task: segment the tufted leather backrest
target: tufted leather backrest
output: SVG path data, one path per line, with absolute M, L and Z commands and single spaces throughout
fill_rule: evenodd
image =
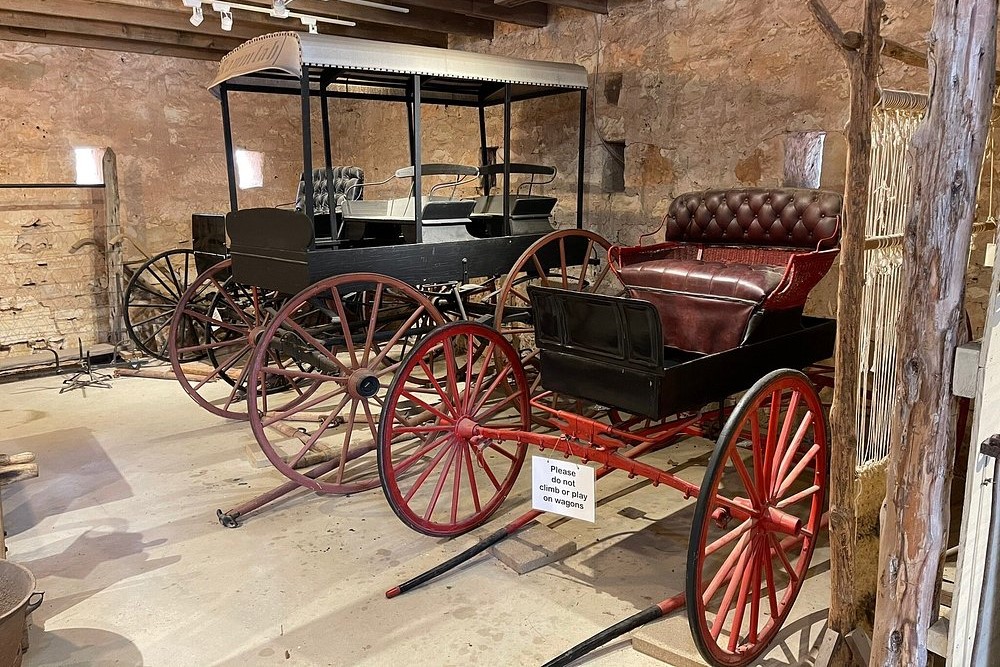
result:
M 710 190 L 683 194 L 674 199 L 669 208 L 666 224 L 666 241 L 710 244 L 772 246 L 827 249 L 837 247 L 839 243 L 842 196 L 835 192 L 807 189 L 777 188 L 749 188 L 725 190 Z
M 313 169 L 314 209 L 316 214 L 330 214 L 330 199 L 331 195 L 335 198 L 346 193 L 349 198 L 353 200 L 362 199 L 362 187 L 352 187 L 364 183 L 364 172 L 360 167 L 352 166 L 335 166 L 330 168 L 330 176 L 332 180 L 328 181 L 326 168 Z M 296 195 L 295 210 L 302 211 L 305 207 L 305 188 L 301 175 Z

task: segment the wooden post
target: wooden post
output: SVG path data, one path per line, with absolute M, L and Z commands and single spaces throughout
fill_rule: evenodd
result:
M 951 381 L 965 286 L 966 259 L 970 242 L 979 169 L 984 152 L 995 81 L 997 0 L 956 0 L 935 3 L 930 38 L 931 87 L 925 120 L 913 139 L 914 193 L 904 240 L 904 298 L 898 324 L 897 401 L 893 415 L 892 444 L 887 471 L 887 505 L 881 531 L 879 575 L 871 666 L 922 667 L 928 663 L 928 629 L 937 616 L 938 589 L 949 524 L 949 495 L 955 451 L 955 420 Z
M 844 213 L 845 220 L 841 237 L 837 314 L 837 336 L 835 362 L 837 380 L 830 415 L 831 430 L 830 493 L 831 600 L 829 626 L 843 638 L 853 630 L 866 614 L 855 577 L 855 549 L 857 439 L 856 424 L 857 400 L 855 383 L 860 361 L 860 332 L 864 268 L 864 248 L 870 172 L 872 105 L 876 95 L 881 42 L 880 25 L 885 4 L 883 0 L 865 0 L 862 33 L 844 33 L 820 0 L 810 0 L 810 9 L 826 35 L 838 48 L 846 62 L 850 78 L 850 116 L 846 131 L 848 147 Z M 850 659 L 849 651 L 843 644 L 835 655 L 835 664 L 846 664 Z
M 120 202 L 117 177 L 116 156 L 112 148 L 106 148 L 103 159 L 103 173 L 105 189 L 105 217 L 106 229 L 103 237 L 109 242 L 105 249 L 108 284 L 109 322 L 109 342 L 117 346 L 125 340 L 123 309 L 124 277 L 119 210 Z

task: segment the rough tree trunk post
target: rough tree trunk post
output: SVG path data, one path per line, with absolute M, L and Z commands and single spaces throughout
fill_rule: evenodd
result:
M 922 667 L 928 663 L 927 630 L 935 618 L 940 567 L 946 546 L 949 517 L 949 494 L 956 442 L 951 378 L 959 325 L 979 169 L 984 152 L 995 81 L 997 0 L 955 0 L 935 3 L 929 49 L 931 87 L 926 118 L 914 138 L 914 195 L 904 238 L 904 298 L 898 325 L 897 402 L 893 416 L 892 445 L 887 472 L 887 507 L 881 531 L 879 579 L 871 665 L 877 666 Z
M 857 400 L 855 382 L 860 361 L 860 332 L 864 268 L 864 247 L 869 185 L 873 102 L 876 98 L 881 39 L 880 28 L 885 0 L 865 0 L 862 33 L 843 33 L 820 0 L 810 0 L 810 9 L 827 36 L 838 48 L 846 62 L 850 78 L 850 116 L 846 131 L 848 148 L 843 229 L 841 239 L 837 313 L 837 336 L 835 362 L 837 380 L 830 415 L 831 430 L 830 493 L 831 597 L 829 624 L 842 638 L 854 629 L 865 614 L 855 579 L 855 548 L 857 439 L 856 424 Z M 835 656 L 834 664 L 849 664 L 850 656 L 843 643 Z

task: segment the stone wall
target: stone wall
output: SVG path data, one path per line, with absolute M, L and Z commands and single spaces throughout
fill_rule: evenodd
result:
M 756 0 L 734 3 L 721 0 L 612 0 L 608 17 L 568 9 L 556 11 L 548 27 L 535 29 L 499 23 L 493 40 L 453 38 L 452 48 L 535 59 L 579 63 L 589 69 L 591 86 L 587 133 L 585 225 L 616 242 L 635 243 L 639 235 L 656 229 L 671 200 L 680 193 L 703 188 L 742 185 L 767 186 L 781 184 L 786 139 L 800 132 L 826 132 L 821 187 L 843 189 L 846 153 L 843 130 L 848 116 L 848 77 L 843 61 L 821 34 L 803 2 Z M 562 227 L 574 224 L 577 112 L 573 95 L 514 104 L 512 159 L 556 165 L 561 175 L 548 191 L 561 199 L 555 216 Z M 334 144 L 335 161 L 358 164 L 379 175 L 406 163 L 406 120 L 401 108 L 382 103 L 339 101 L 337 121 L 344 129 Z M 467 110 L 424 106 L 424 161 L 478 162 L 476 114 Z M 890 0 L 883 34 L 895 40 L 920 47 L 930 24 L 931 4 L 920 0 Z M 927 87 L 926 71 L 886 60 L 880 78 L 882 86 L 920 92 Z M 982 282 L 988 288 L 989 276 L 980 270 L 985 236 L 979 236 L 970 269 L 970 311 L 976 328 L 983 326 Z M 812 313 L 830 315 L 835 312 L 835 270 L 815 291 L 809 307 Z M 859 27 L 861 3 L 857 0 L 827 3 L 846 30 Z M 491 146 L 501 143 L 500 110 L 491 110 L 488 123 Z M 624 178 L 616 182 L 613 152 L 624 144 Z
M 204 87 L 214 75 L 216 64 L 194 60 L 0 41 L 0 135 L 3 139 L 0 183 L 74 183 L 74 147 L 112 148 L 117 156 L 123 230 L 149 254 L 180 246 L 190 246 L 190 213 L 229 210 L 219 104 Z M 104 238 L 103 190 L 19 190 L 0 190 L 0 241 L 5 259 L 15 268 L 0 280 L 0 357 L 29 352 L 28 339 L 42 339 L 75 352 L 79 336 L 86 346 L 106 340 L 108 329 L 104 248 L 88 244 L 72 251 L 73 245 L 90 238 Z M 236 94 L 232 100 L 236 146 L 264 152 L 264 187 L 241 192 L 241 207 L 292 202 L 301 166 L 297 99 Z M 141 252 L 129 243 L 124 244 L 125 259 L 140 259 Z

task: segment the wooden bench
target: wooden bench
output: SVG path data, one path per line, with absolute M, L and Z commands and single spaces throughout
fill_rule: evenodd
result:
M 609 252 L 612 269 L 619 275 L 630 296 L 652 302 L 660 317 L 665 345 L 689 352 L 711 354 L 798 329 L 808 294 L 830 269 L 839 251 L 842 195 L 822 190 L 753 188 L 694 192 L 681 195 L 671 203 L 665 221 L 665 242 L 650 246 L 613 246 Z

